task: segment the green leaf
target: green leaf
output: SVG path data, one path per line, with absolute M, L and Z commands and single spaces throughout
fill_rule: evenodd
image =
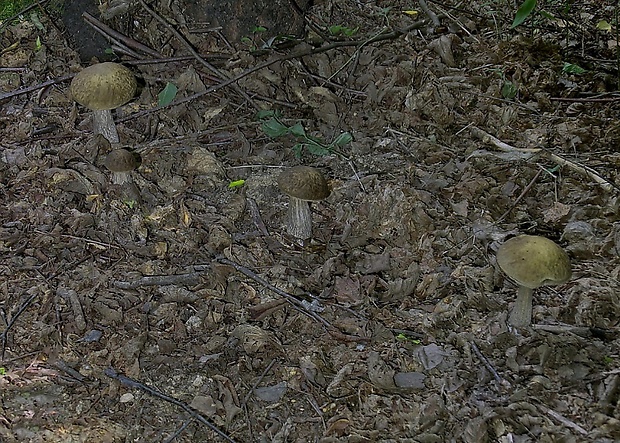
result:
M 289 130 L 289 128 L 281 123 L 275 118 L 270 119 L 265 121 L 261 124 L 261 128 L 264 133 L 271 138 L 275 138 L 283 136 L 287 134 Z
M 333 25 L 329 27 L 328 26 L 329 33 L 336 36 L 339 35 L 344 35 L 348 37 L 350 37 L 357 33 L 359 29 L 358 27 L 354 28 L 350 28 L 342 25 Z
M 300 143 L 296 143 L 292 148 L 294 154 L 297 159 L 301 158 L 303 147 L 304 146 Z
M 525 0 L 518 9 L 515 16 L 514 20 L 510 28 L 515 28 L 524 22 L 535 8 L 538 0 Z
M 345 132 L 341 134 L 331 143 L 334 145 L 339 146 L 337 147 L 342 147 L 352 141 L 352 136 L 349 132 Z
M 228 186 L 229 189 L 234 189 L 240 187 L 244 185 L 245 181 L 244 179 L 238 179 L 240 180 L 231 181 Z
M 562 69 L 562 72 L 568 74 L 574 74 L 578 75 L 582 74 L 586 72 L 586 70 L 578 65 L 566 62 L 565 62 Z
M 304 144 L 308 152 L 314 155 L 321 156 L 331 154 L 331 151 L 326 147 L 317 143 L 313 142 L 309 143 Z
M 280 116 L 278 112 L 273 110 L 262 110 L 258 111 L 257 116 L 256 116 L 258 120 L 263 120 L 267 118 L 271 118 Z
M 172 83 L 168 82 L 165 87 L 158 95 L 158 106 L 165 106 L 169 104 L 173 101 L 176 96 L 178 90 L 176 86 Z
M 298 122 L 293 126 L 289 128 L 289 132 L 293 135 L 297 137 L 307 138 L 306 133 L 304 127 Z
M 35 26 L 39 31 L 45 31 L 45 27 L 44 26 L 39 19 L 37 12 L 32 12 L 30 15 L 30 19 Z
M 267 31 L 267 28 L 266 28 L 262 26 L 255 26 L 252 31 L 254 33 L 262 33 Z
M 542 10 L 538 12 L 540 13 L 540 15 L 549 20 L 555 22 L 557 18 L 550 13 L 546 11 Z
M 518 89 L 516 85 L 513 82 L 509 81 L 505 81 L 503 84 L 501 91 L 503 98 L 508 99 L 512 99 L 517 95 Z
M 611 31 L 612 27 L 610 23 L 605 20 L 602 20 L 598 22 L 596 26 L 597 29 L 607 31 Z

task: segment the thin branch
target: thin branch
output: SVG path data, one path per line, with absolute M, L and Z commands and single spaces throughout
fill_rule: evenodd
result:
M 237 263 L 222 257 L 215 259 L 220 263 L 231 266 L 238 271 L 262 285 L 273 292 L 285 298 L 287 302 L 297 310 L 322 324 L 328 328 L 333 328 L 332 325 L 311 309 L 309 309 L 309 303 L 300 300 L 288 293 L 278 288 L 270 283 L 248 268 Z
M 193 273 L 167 275 L 145 276 L 132 281 L 114 281 L 113 283 L 114 287 L 121 289 L 135 289 L 140 287 L 149 286 L 187 285 L 196 285 L 200 280 L 200 272 L 191 272 Z
M 85 12 L 81 15 L 84 21 L 105 37 L 120 42 L 128 47 L 136 50 L 155 58 L 162 58 L 161 54 L 149 47 L 133 39 L 128 37 L 113 29 L 98 20 L 87 12 Z
M 175 398 L 162 393 L 154 389 L 149 386 L 118 373 L 114 368 L 110 367 L 103 371 L 105 375 L 118 381 L 127 387 L 140 390 L 150 395 L 168 402 L 177 406 L 183 409 L 195 419 L 201 422 L 229 443 L 237 443 L 232 438 L 222 431 L 214 424 L 208 420 L 195 410 L 185 403 Z
M 491 144 L 502 151 L 512 153 L 520 154 L 524 159 L 528 159 L 537 154 L 545 156 L 550 160 L 561 166 L 565 166 L 573 171 L 585 176 L 594 181 L 605 191 L 608 192 L 618 188 L 600 175 L 593 169 L 587 166 L 576 163 L 566 159 L 543 148 L 519 148 L 509 145 L 475 126 L 470 127 L 472 133 L 484 142 Z
M 492 375 L 499 384 L 505 387 L 509 388 L 511 387 L 511 383 L 501 377 L 490 363 L 487 358 L 483 355 L 475 343 L 475 342 L 471 341 L 470 343 L 472 348 L 474 352 L 478 358 Z
M 140 4 L 148 14 L 152 16 L 155 20 L 159 22 L 182 43 L 197 60 L 214 74 L 221 78 L 227 79 L 225 74 L 206 60 L 196 51 L 188 40 L 165 19 L 147 5 L 144 0 L 138 0 Z M 251 104 L 255 109 L 260 110 L 260 108 L 249 96 L 246 92 L 242 90 L 240 86 L 233 82 L 230 86 Z
M 347 41 L 342 41 L 334 42 L 318 48 L 305 49 L 282 56 L 275 57 L 242 72 L 236 76 L 227 79 L 218 84 L 198 93 L 174 101 L 165 106 L 159 106 L 132 114 L 116 121 L 119 123 L 154 113 L 164 108 L 177 106 L 192 101 L 230 85 L 252 74 L 268 67 L 274 64 L 294 59 L 326 52 L 337 48 L 348 47 L 354 47 L 397 38 L 413 30 L 421 28 L 427 24 L 427 20 L 421 20 L 401 30 L 396 30 L 375 36 L 369 40 Z
M 517 205 L 531 189 L 536 181 L 543 171 L 541 168 L 534 177 L 521 193 L 515 200 L 511 206 L 511 207 L 506 210 L 495 222 L 497 224 L 504 220 L 509 214 Z
M 538 408 L 563 425 L 577 432 L 582 435 L 588 435 L 588 431 L 581 426 L 572 421 L 555 411 L 541 404 L 537 404 Z

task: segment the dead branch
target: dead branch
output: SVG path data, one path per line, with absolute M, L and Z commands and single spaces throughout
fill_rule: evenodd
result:
M 187 49 L 196 59 L 200 63 L 214 74 L 223 79 L 229 78 L 221 71 L 206 60 L 197 52 L 186 38 L 165 19 L 147 5 L 144 0 L 138 0 L 143 9 L 157 21 L 159 22 L 183 44 Z M 255 109 L 260 110 L 261 108 L 251 99 L 247 93 L 240 88 L 235 82 L 230 84 L 232 88 L 251 104 Z
M 561 157 L 542 148 L 519 148 L 509 145 L 484 131 L 471 125 L 470 129 L 473 135 L 479 138 L 484 142 L 492 145 L 504 152 L 508 152 L 516 154 L 526 160 L 531 158 L 536 154 L 541 155 L 561 166 L 565 166 L 573 171 L 585 176 L 594 181 L 606 192 L 610 192 L 617 187 L 601 176 L 593 169 L 587 166 L 579 164 Z
M 205 425 L 229 443 L 237 443 L 233 439 L 221 430 L 215 425 L 195 410 L 185 403 L 175 398 L 162 393 L 143 383 L 134 380 L 117 372 L 114 368 L 110 367 L 104 371 L 105 375 L 118 381 L 127 387 L 140 390 L 150 395 L 175 405 L 186 411 L 191 417 Z

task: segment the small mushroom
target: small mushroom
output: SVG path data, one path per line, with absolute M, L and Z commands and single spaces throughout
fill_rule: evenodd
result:
M 116 149 L 107 154 L 104 161 L 104 166 L 112 172 L 112 183 L 121 185 L 131 181 L 130 172 L 136 169 L 140 164 L 140 158 L 138 154 L 123 148 L 119 149 Z
M 497 262 L 501 269 L 519 285 L 516 302 L 509 317 L 509 323 L 515 327 L 528 327 L 531 323 L 533 295 L 533 290 L 544 285 L 557 285 L 567 282 L 571 276 L 571 265 L 567 253 L 553 241 L 541 236 L 521 235 L 508 240 L 499 247 L 497 254 Z
M 330 195 L 330 188 L 323 174 L 318 170 L 314 168 L 306 166 L 296 166 L 286 170 L 280 174 L 277 180 L 280 190 L 290 197 L 290 202 L 288 212 L 288 219 L 287 230 L 289 234 L 302 240 L 306 240 L 312 237 L 312 220 L 309 202 L 323 200 Z
M 70 89 L 74 100 L 94 112 L 94 134 L 101 134 L 112 143 L 119 143 L 119 136 L 110 110 L 120 107 L 133 98 L 137 85 L 135 77 L 129 69 L 122 65 L 110 62 L 96 64 L 85 68 L 74 77 L 71 83 Z
M 138 188 L 131 177 L 131 172 L 139 167 L 141 162 L 140 157 L 137 153 L 122 148 L 113 150 L 105 157 L 104 164 L 106 168 L 112 172 L 111 182 L 120 188 L 120 196 L 123 201 L 141 203 L 141 196 Z

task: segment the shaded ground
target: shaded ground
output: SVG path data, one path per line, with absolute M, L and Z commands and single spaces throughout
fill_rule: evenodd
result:
M 237 442 L 486 442 L 613 442 L 620 437 L 620 363 L 618 329 L 620 315 L 618 191 L 619 140 L 615 33 L 595 27 L 603 19 L 613 24 L 614 7 L 592 0 L 563 13 L 559 6 L 554 22 L 537 15 L 515 31 L 508 29 L 515 11 L 512 2 L 428 3 L 438 20 L 436 26 L 416 3 L 317 2 L 306 16 L 313 29 L 302 41 L 286 39 L 284 47 L 274 47 L 267 29 L 233 42 L 182 12 L 189 2 L 157 2 L 155 10 L 173 25 L 168 29 L 136 2 L 110 2 L 101 19 L 110 27 L 161 54 L 159 61 L 133 47 L 134 57 L 122 55 L 142 83 L 136 99 L 115 113 L 122 144 L 140 153 L 142 164 L 132 175 L 141 195 L 134 200 L 123 199 L 102 164 L 109 147 L 93 138 L 89 113 L 72 102 L 66 80 L 16 96 L 11 92 L 78 72 L 84 66 L 55 10 L 4 25 L 1 39 L 0 240 L 0 329 L 3 348 L 0 381 L 0 440 L 8 442 L 226 441 L 189 412 L 195 410 Z M 517 289 L 497 268 L 494 255 L 501 242 L 518 233 L 545 235 L 565 247 L 573 262 L 573 280 L 559 287 L 536 290 L 533 327 L 514 332 L 505 323 Z M 305 246 L 287 236 L 284 226 L 288 202 L 274 184 L 281 168 L 300 164 L 316 166 L 329 176 L 333 194 L 313 207 L 314 238 Z M 302 124 L 307 133 L 328 143 L 346 131 L 354 137 L 337 155 L 293 154 L 294 137 L 268 138 L 257 118 L 257 109 L 279 110 L 282 125 Z M 172 33 L 175 28 L 225 77 L 240 77 L 238 90 L 228 86 L 204 93 L 222 81 Z M 153 110 L 167 81 L 178 86 L 177 100 L 199 95 L 183 103 Z M 336 37 L 326 30 L 335 24 L 342 28 Z M 273 287 L 295 298 L 290 304 Z M 578 75 L 565 62 L 587 70 Z M 112 369 L 131 379 L 115 379 Z M 171 397 L 195 409 L 170 403 Z M 150 393 L 128 380 L 153 388 Z

